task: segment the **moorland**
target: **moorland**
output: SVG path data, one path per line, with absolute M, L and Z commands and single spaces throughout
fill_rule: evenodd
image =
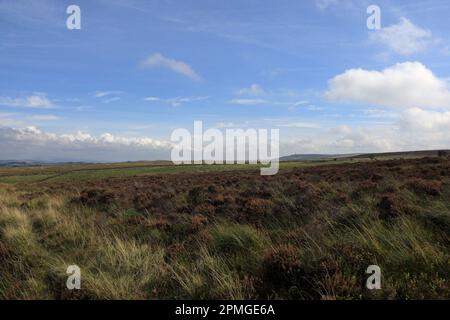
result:
M 433 299 L 450 299 L 450 157 L 428 155 L 419 157 L 361 157 L 312 161 L 282 162 L 277 176 L 260 176 L 257 165 L 209 165 L 175 166 L 165 162 L 21 167 L 0 169 L 0 299 Z M 370 265 L 379 265 L 382 273 L 381 290 L 367 290 L 365 269 Z M 68 290 L 66 269 L 71 264 L 81 268 L 81 290 Z

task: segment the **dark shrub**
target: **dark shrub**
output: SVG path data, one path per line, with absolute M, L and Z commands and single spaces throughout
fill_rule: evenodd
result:
M 390 194 L 388 195 L 384 195 L 381 199 L 377 206 L 379 210 L 379 217 L 383 219 L 387 220 L 398 217 L 404 214 L 412 214 L 416 211 L 406 203 L 403 199 L 399 197 L 394 194 Z
M 196 215 L 194 215 L 191 219 L 192 225 L 195 230 L 199 230 L 203 228 L 208 222 L 208 218 L 200 214 Z
M 197 205 L 204 203 L 207 199 L 207 193 L 203 188 L 199 187 L 193 187 L 188 193 L 188 197 L 192 205 L 196 206 Z
M 215 212 L 215 207 L 211 204 L 207 203 L 203 203 L 199 205 L 198 205 L 194 208 L 193 213 L 199 215 L 203 215 L 210 216 L 214 214 Z
M 263 259 L 262 266 L 262 279 L 266 288 L 272 288 L 289 287 L 295 285 L 296 279 L 298 279 L 301 274 L 301 265 L 298 250 L 294 247 L 290 245 L 281 245 L 267 251 Z
M 442 189 L 442 184 L 440 181 L 432 180 L 417 179 L 413 179 L 408 182 L 408 187 L 412 189 L 416 194 L 421 195 L 437 196 L 441 195 Z
M 111 208 L 117 204 L 117 198 L 113 192 L 109 190 L 103 189 L 90 189 L 86 190 L 83 190 L 78 198 L 73 201 L 78 202 L 85 206 L 92 207 L 97 207 L 105 210 Z
M 245 205 L 245 209 L 247 213 L 261 215 L 270 213 L 273 206 L 273 202 L 271 200 L 255 198 L 250 198 L 252 199 L 248 199 Z

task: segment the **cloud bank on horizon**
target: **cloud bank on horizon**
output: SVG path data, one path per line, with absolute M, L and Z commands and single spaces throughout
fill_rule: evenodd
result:
M 192 129 L 193 120 L 201 120 L 210 128 L 280 128 L 281 155 L 296 153 L 343 153 L 376 152 L 450 148 L 450 40 L 448 35 L 450 2 L 439 0 L 416 3 L 404 0 L 378 2 L 381 13 L 381 30 L 368 30 L 366 24 L 368 2 L 347 0 L 286 1 L 282 7 L 277 1 L 235 1 L 211 4 L 205 1 L 78 1 L 83 19 L 81 30 L 68 30 L 65 26 L 67 2 L 44 0 L 37 4 L 19 0 L 0 2 L 0 159 L 31 159 L 57 161 L 112 161 L 168 159 L 170 154 L 170 133 L 177 128 Z

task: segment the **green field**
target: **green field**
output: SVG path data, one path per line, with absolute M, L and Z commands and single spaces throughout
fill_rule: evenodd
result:
M 246 170 L 250 171 L 259 170 L 260 165 L 238 164 L 208 165 L 175 165 L 170 161 L 141 161 L 139 162 L 109 163 L 87 164 L 76 164 L 50 165 L 22 167 L 0 167 L 0 183 L 14 184 L 21 183 L 35 183 L 48 181 L 55 182 L 66 182 L 84 180 L 99 179 L 113 177 L 120 177 L 161 174 L 194 173 L 203 173 L 242 170 Z M 365 154 L 326 160 L 292 161 L 280 161 L 280 171 L 296 168 L 308 167 L 332 164 L 337 164 L 378 161 L 398 159 L 419 159 L 425 157 L 436 157 L 439 151 L 434 150 L 430 151 L 399 152 L 375 154 Z
M 56 182 L 68 182 L 73 181 L 98 179 L 114 177 L 120 177 L 161 174 L 196 173 L 202 173 L 245 170 L 250 171 L 255 171 L 260 169 L 261 165 L 249 164 L 201 165 L 177 165 L 167 164 L 161 165 L 136 163 L 134 164 L 112 164 L 108 165 L 102 164 L 63 166 L 30 167 L 22 168 L 6 168 L 0 169 L 0 183 L 14 184 L 23 183 Z M 280 162 L 280 170 L 288 170 L 294 168 L 309 167 L 330 164 L 337 164 L 361 161 L 368 161 L 365 159 L 357 160 L 321 161 L 298 161 Z

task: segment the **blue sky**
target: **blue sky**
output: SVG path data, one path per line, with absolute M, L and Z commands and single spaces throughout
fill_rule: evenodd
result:
M 0 158 L 113 160 L 117 161 L 167 157 L 167 146 L 172 130 L 182 127 L 191 128 L 194 120 L 203 120 L 208 127 L 280 128 L 281 153 L 335 153 L 450 148 L 450 91 L 448 87 L 450 76 L 450 3 L 446 1 L 362 1 L 340 0 L 283 1 L 206 1 L 202 0 L 164 1 L 49 1 L 0 0 L 0 145 L 3 154 Z M 67 30 L 66 7 L 76 3 L 81 9 L 81 30 Z M 368 30 L 366 9 L 373 3 L 381 8 L 382 30 Z

